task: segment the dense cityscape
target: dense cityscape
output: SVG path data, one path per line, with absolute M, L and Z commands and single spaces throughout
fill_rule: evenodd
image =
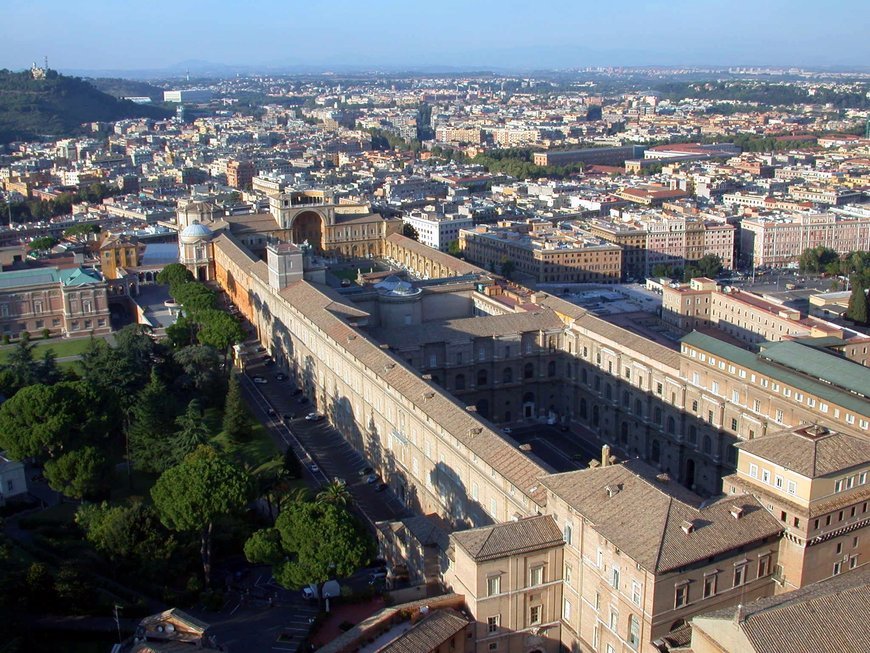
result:
M 28 69 L 0 71 L 0 568 L 5 636 L 0 651 L 136 652 L 231 651 L 596 653 L 867 651 L 870 641 L 862 616 L 870 607 L 870 351 L 870 75 L 865 68 L 796 66 L 586 66 L 525 72 L 361 70 L 190 70 L 124 77 L 65 74 L 42 59 Z

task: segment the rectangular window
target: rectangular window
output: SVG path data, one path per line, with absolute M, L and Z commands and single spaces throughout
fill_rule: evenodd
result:
M 565 565 L 564 575 L 565 583 L 570 586 L 572 583 L 572 567 L 569 563 Z
M 563 619 L 567 621 L 571 620 L 571 602 L 564 598 L 563 605 Z
M 796 485 L 794 481 L 789 480 L 787 484 L 787 492 L 792 495 L 796 494 Z
M 636 605 L 640 605 L 641 599 L 642 588 L 641 584 L 636 581 L 632 581 L 632 602 L 636 604 Z
M 602 569 L 603 569 L 603 551 L 600 549 L 598 549 L 596 555 L 596 564 L 597 568 Z
M 718 576 L 716 574 L 712 574 L 712 575 L 705 577 L 704 582 L 703 594 L 703 598 L 709 598 L 715 595 L 717 590 L 717 580 Z
M 736 418 L 732 418 L 731 421 L 731 430 L 736 432 L 738 429 L 738 421 Z
M 775 485 L 778 489 L 782 489 L 784 482 L 783 476 L 777 475 L 775 477 Z
M 746 580 L 746 565 L 740 565 L 735 568 L 734 573 L 734 581 L 733 583 L 734 587 L 742 586 Z
M 749 473 L 750 477 L 754 478 L 758 478 L 758 466 L 755 464 L 750 464 L 749 467 Z
M 500 615 L 496 615 L 488 617 L 487 622 L 487 628 L 489 633 L 494 633 L 499 629 L 500 623 Z
M 500 594 L 500 576 L 492 576 L 487 579 L 487 596 L 494 596 Z
M 766 469 L 763 469 L 761 478 L 764 483 L 770 483 L 770 471 Z
M 542 606 L 537 605 L 535 606 L 531 606 L 529 610 L 529 624 L 540 624 L 542 619 Z
M 612 631 L 616 632 L 618 628 L 618 612 L 612 609 L 611 608 L 610 615 L 609 627 Z
M 529 580 L 529 586 L 532 587 L 537 586 L 543 584 L 544 580 L 544 570 L 543 566 L 537 566 L 530 569 Z
M 595 595 L 595 608 L 596 612 L 600 612 L 601 604 L 601 597 L 600 592 L 596 592 Z
M 573 537 L 573 531 L 571 523 L 566 523 L 563 529 L 563 534 L 564 540 L 566 544 L 571 545 Z
M 675 596 L 674 607 L 679 608 L 684 606 L 688 604 L 689 590 L 689 586 L 687 583 L 676 587 L 675 590 Z
M 618 567 L 614 566 L 612 569 L 611 584 L 615 589 L 619 589 L 620 575 L 620 571 Z
M 833 575 L 839 575 L 841 572 L 841 564 L 840 562 L 836 562 L 833 566 Z
M 770 573 L 770 556 L 761 556 L 758 561 L 758 577 L 760 578 L 768 576 Z

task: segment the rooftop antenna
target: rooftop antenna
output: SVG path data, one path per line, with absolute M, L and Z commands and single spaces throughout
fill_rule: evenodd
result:
M 47 71 L 48 69 L 48 59 L 46 54 L 44 57 L 44 67 Z
M 190 80 L 190 75 L 189 68 L 187 68 L 186 71 L 186 81 L 189 82 Z

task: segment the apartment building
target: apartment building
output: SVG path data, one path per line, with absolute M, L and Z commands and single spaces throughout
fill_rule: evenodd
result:
M 533 164 L 543 166 L 557 166 L 568 165 L 577 163 L 621 166 L 625 160 L 641 156 L 645 150 L 645 146 L 632 145 L 628 146 L 592 148 L 587 148 L 572 150 L 551 150 L 533 153 Z
M 482 140 L 482 131 L 480 127 L 468 126 L 438 126 L 435 130 L 435 140 L 439 143 L 454 145 L 479 145 Z
M 780 216 L 760 216 L 752 218 L 744 218 L 741 222 L 741 251 L 755 267 L 776 267 L 796 262 L 806 249 L 821 246 L 829 247 L 840 254 L 870 249 L 870 217 L 853 217 L 829 212 L 825 213 L 804 213 Z
M 775 342 L 796 338 L 838 338 L 853 337 L 863 340 L 859 335 L 844 328 L 814 317 L 805 316 L 798 310 L 733 287 L 720 285 L 708 278 L 694 278 L 687 284 L 671 284 L 662 287 L 662 320 L 685 331 L 712 326 L 734 338 L 751 346 L 766 342 Z M 866 358 L 859 353 L 859 361 Z
M 471 228 L 474 222 L 473 218 L 469 216 L 456 214 L 452 215 L 446 215 L 436 212 L 431 206 L 421 210 L 414 210 L 403 216 L 402 221 L 406 224 L 411 225 L 416 231 L 418 235 L 418 241 L 423 244 L 446 253 L 451 245 L 459 240 L 459 234 L 462 229 Z
M 102 273 L 106 279 L 117 279 L 120 275 L 119 271 L 131 267 L 138 267 L 144 247 L 140 246 L 136 238 L 120 234 L 109 234 L 100 245 L 100 259 Z
M 230 187 L 244 190 L 250 188 L 256 172 L 253 162 L 232 159 L 228 161 L 226 167 L 227 183 Z
M 622 246 L 625 250 L 624 275 L 630 278 L 642 278 L 650 275 L 653 267 L 660 265 L 672 267 L 683 267 L 687 262 L 696 261 L 709 253 L 719 257 L 725 269 L 733 269 L 734 262 L 735 226 L 726 222 L 705 219 L 700 216 L 680 215 L 667 212 L 653 211 L 641 213 L 624 213 L 621 218 L 597 219 L 589 222 L 588 226 L 591 234 Z
M 817 423 L 783 430 L 760 438 L 738 443 L 738 462 L 736 472 L 723 478 L 723 493 L 753 494 L 768 511 L 780 521 L 785 533 L 780 545 L 776 576 L 779 591 L 789 591 L 867 565 L 870 554 L 870 485 L 867 481 L 870 470 L 870 439 L 837 432 Z
M 578 230 L 570 233 L 554 229 L 547 222 L 547 227 L 518 230 L 511 226 L 482 225 L 460 231 L 460 246 L 467 259 L 491 270 L 500 271 L 505 262 L 510 261 L 514 266 L 513 274 L 520 278 L 527 277 L 533 282 L 550 283 L 594 282 L 599 283 L 616 283 L 622 278 L 622 250 L 619 246 Z

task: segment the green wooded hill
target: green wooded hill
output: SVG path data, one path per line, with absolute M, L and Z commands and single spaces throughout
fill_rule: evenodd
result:
M 83 123 L 102 121 L 110 122 L 126 118 L 148 117 L 158 119 L 169 117 L 171 112 L 163 108 L 136 104 L 118 99 L 100 91 L 90 84 L 76 77 L 67 77 L 49 69 L 45 79 L 33 79 L 30 72 L 14 72 L 4 69 L 0 73 L 0 143 L 18 140 L 34 140 L 44 136 L 60 137 L 73 135 L 79 132 Z
M 163 94 L 165 89 L 153 85 L 143 81 L 131 80 L 120 78 L 96 78 L 86 80 L 101 91 L 118 98 L 127 97 L 150 97 L 154 103 L 159 103 L 163 102 Z

